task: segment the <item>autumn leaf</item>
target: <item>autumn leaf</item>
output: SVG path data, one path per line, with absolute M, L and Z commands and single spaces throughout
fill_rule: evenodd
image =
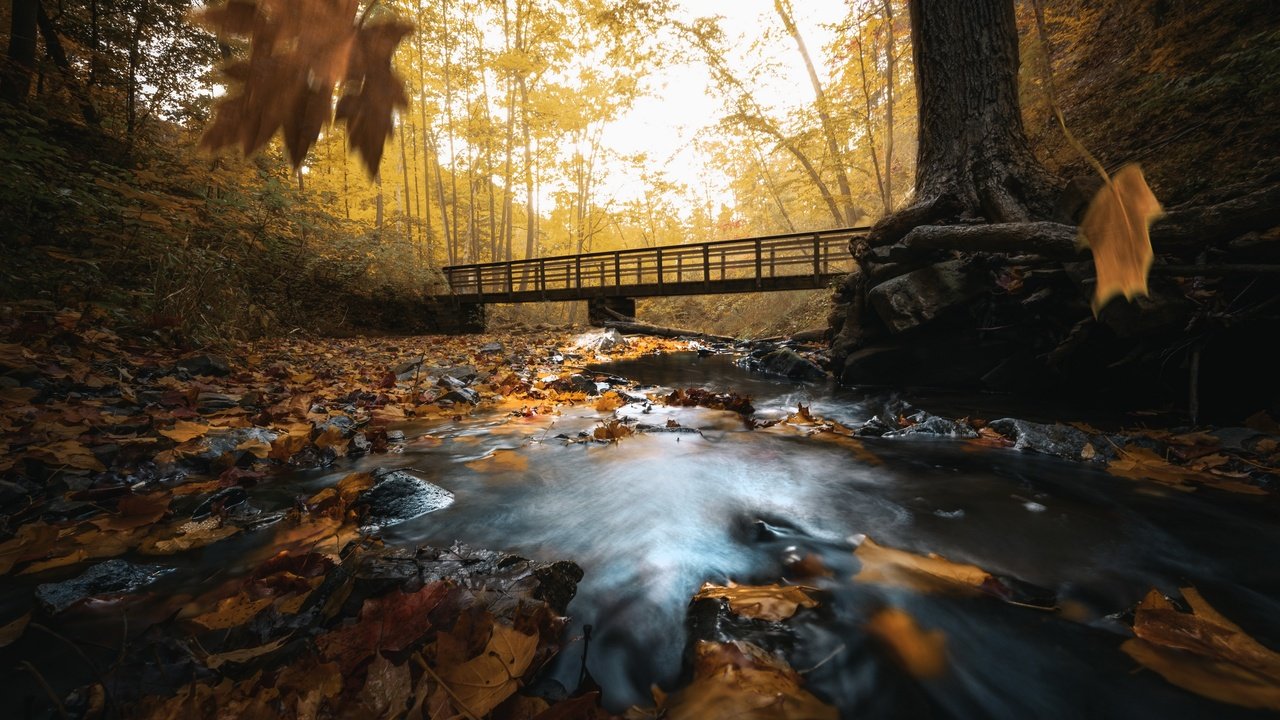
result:
M 867 632 L 891 652 L 902 668 L 915 677 L 925 679 L 939 676 L 946 671 L 945 636 L 940 630 L 922 630 L 912 616 L 904 611 L 896 608 L 885 608 L 874 614 L 866 624 Z
M 338 102 L 334 116 L 347 122 L 349 144 L 362 158 L 371 176 L 376 176 L 386 139 L 393 134 L 393 110 L 409 106 L 403 82 L 392 70 L 391 60 L 396 46 L 402 38 L 413 30 L 414 26 L 403 22 L 385 22 L 361 27 L 358 31 L 346 74 L 344 95 Z
M 158 433 L 179 443 L 183 443 L 203 436 L 209 432 L 210 427 L 203 423 L 191 422 L 178 420 L 172 428 L 159 430 Z
M 65 440 L 28 449 L 28 456 L 56 467 L 65 467 L 79 470 L 104 471 L 105 467 L 89 449 L 76 440 Z
M 728 601 L 732 612 L 741 616 L 772 621 L 780 621 L 792 617 L 800 607 L 816 607 L 819 603 L 808 594 L 817 590 L 814 588 L 795 585 L 785 585 L 745 586 L 730 582 L 728 586 L 720 586 L 710 583 L 705 583 L 693 599 L 712 598 L 722 598 Z
M 461 705 L 460 709 L 476 717 L 484 716 L 518 689 L 520 681 L 532 662 L 538 642 L 537 635 L 527 635 L 501 623 L 497 623 L 483 652 L 479 656 L 459 665 L 441 669 L 440 678 L 448 686 L 455 701 Z
M 323 656 L 337 663 L 344 672 L 348 672 L 379 650 L 400 651 L 414 643 L 432 627 L 430 612 L 450 595 L 451 585 L 442 581 L 427 585 L 414 593 L 392 592 L 382 596 L 366 600 L 355 623 L 334 630 L 320 637 L 316 642 Z
M 593 432 L 593 437 L 598 440 L 602 440 L 614 442 L 624 437 L 628 437 L 634 434 L 634 430 L 619 420 L 611 420 L 595 428 Z
M 13 538 L 0 544 L 0 575 L 7 574 L 16 564 L 45 557 L 49 552 L 58 538 L 59 532 L 57 528 L 41 523 L 29 523 L 19 527 Z
M 802 687 L 802 678 L 786 662 L 756 646 L 742 641 L 723 643 L 699 640 L 694 653 L 693 682 L 667 699 L 664 717 L 673 720 L 834 720 L 838 715 L 836 709 L 825 704 Z
M 227 663 L 243 663 L 271 653 L 279 649 L 290 639 L 286 637 L 259 646 L 214 654 L 205 657 L 204 662 L 208 668 L 215 670 Z
M 0 648 L 6 647 L 21 638 L 32 618 L 31 612 L 28 612 L 20 617 L 4 625 L 0 626 Z
M 855 578 L 860 581 L 891 585 L 926 592 L 959 588 L 979 589 L 989 581 L 990 574 L 975 565 L 953 562 L 938 555 L 920 555 L 897 549 L 879 545 L 869 537 L 864 539 L 855 551 L 855 555 L 862 565 Z
M 1080 244 L 1091 248 L 1096 270 L 1096 286 L 1092 304 L 1095 316 L 1112 297 L 1123 294 L 1128 300 L 1139 295 L 1148 296 L 1147 275 L 1154 257 L 1149 236 L 1149 224 L 1163 213 L 1162 207 L 1150 189 L 1138 164 L 1128 164 L 1115 173 L 1094 197 L 1080 225 Z
M 1220 614 L 1193 588 L 1182 588 L 1183 597 L 1191 608 L 1191 613 L 1182 613 L 1153 589 L 1136 609 L 1133 630 L 1136 637 L 1121 644 L 1121 650 L 1145 667 L 1161 675 L 1166 680 L 1187 690 L 1218 701 L 1247 707 L 1280 710 L 1280 654 L 1258 643 L 1241 628 Z

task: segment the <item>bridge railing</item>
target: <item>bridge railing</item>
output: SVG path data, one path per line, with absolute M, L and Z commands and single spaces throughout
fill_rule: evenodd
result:
M 710 289 L 715 282 L 755 278 L 760 286 L 768 279 L 812 275 L 816 282 L 832 274 L 850 272 L 852 264 L 847 242 L 868 228 L 846 229 L 799 233 L 693 244 L 621 250 L 503 262 L 451 266 L 443 269 L 454 295 L 507 296 L 523 293 L 578 291 L 585 296 L 592 294 L 592 288 L 644 286 L 660 295 L 664 286 L 702 283 Z

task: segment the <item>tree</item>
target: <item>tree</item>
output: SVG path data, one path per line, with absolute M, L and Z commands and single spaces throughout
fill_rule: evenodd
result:
M 1024 221 L 1049 215 L 1056 191 L 1056 182 L 1032 154 L 1022 123 L 1017 86 L 1019 55 L 1013 0 L 973 0 L 959 4 L 950 0 L 912 0 L 909 5 L 914 48 L 914 62 L 919 114 L 919 141 L 916 174 L 916 205 L 885 222 L 905 232 L 908 226 L 958 212 L 996 222 Z
M 11 24 L 10 39 L 7 55 L 7 67 L 0 81 L 0 97 L 14 104 L 24 102 L 30 90 L 31 77 L 34 71 L 36 48 L 36 34 L 37 18 L 40 8 L 39 0 L 15 0 L 11 9 Z

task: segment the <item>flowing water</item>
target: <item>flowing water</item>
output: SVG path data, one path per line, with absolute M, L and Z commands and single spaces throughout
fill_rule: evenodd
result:
M 403 454 L 372 457 L 254 489 L 254 503 L 266 507 L 318 489 L 357 469 L 406 467 L 457 495 L 451 507 L 384 530 L 387 542 L 406 545 L 463 542 L 544 560 L 571 559 L 586 571 L 572 605 L 571 642 L 552 673 L 572 691 L 580 671 L 583 626 L 594 627 L 586 663 L 612 709 L 649 704 L 651 683 L 670 689 L 680 675 L 688 600 L 704 581 L 776 582 L 788 558 L 814 554 L 834 573 L 827 600 L 815 616 L 797 623 L 791 659 L 815 691 L 850 717 L 1133 717 L 1249 716 L 1246 711 L 1200 699 L 1143 670 L 1118 649 L 1127 635 L 1121 614 L 1154 586 L 1171 593 L 1188 584 L 1197 586 L 1217 608 L 1271 647 L 1280 647 L 1280 565 L 1272 559 L 1280 541 L 1273 500 L 1181 492 L 1119 479 L 1081 464 L 939 439 L 866 439 L 863 451 L 790 432 L 751 430 L 734 413 L 634 404 L 617 411 L 661 427 L 670 419 L 700 432 L 641 433 L 612 444 L 567 442 L 607 417 L 587 404 L 554 417 L 479 416 L 409 434 Z M 740 369 L 727 357 L 684 353 L 606 365 L 604 371 L 664 387 L 703 386 L 753 395 L 758 417 L 783 417 L 802 402 L 819 415 L 854 424 L 878 411 L 885 398 L 766 379 Z M 993 598 L 931 595 L 857 582 L 853 548 L 863 534 L 886 546 L 938 554 L 1055 591 L 1062 613 L 1003 604 Z M 863 625 L 870 613 L 887 604 L 905 609 L 924 627 L 944 632 L 950 671 L 937 680 L 915 682 L 902 674 L 867 640 Z M 269 543 L 269 532 L 215 545 L 193 561 L 203 568 L 234 564 L 247 543 Z M 922 407 L 941 414 L 996 413 L 969 401 L 939 399 Z

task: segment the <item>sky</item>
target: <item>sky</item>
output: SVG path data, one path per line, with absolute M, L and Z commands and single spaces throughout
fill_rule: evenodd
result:
M 714 208 L 722 204 L 733 205 L 726 176 L 693 146 L 697 132 L 715 125 L 724 114 L 723 100 L 712 92 L 710 75 L 703 65 L 696 63 L 668 66 L 651 79 L 653 95 L 640 99 L 630 111 L 606 127 L 603 136 L 604 144 L 620 154 L 646 153 L 653 164 L 663 166 L 669 180 L 687 185 L 691 192 L 685 207 L 710 200 Z M 774 10 L 773 0 L 678 0 L 679 14 L 684 19 L 714 15 L 722 16 L 722 29 L 735 48 L 734 66 L 747 68 L 764 56 L 777 63 L 777 76 L 766 84 L 754 86 L 757 98 L 764 104 L 780 109 L 812 103 L 813 93 L 803 62 L 791 38 L 786 34 Z M 816 65 L 821 68 L 832 32 L 823 25 L 838 22 L 847 10 L 847 0 L 791 0 L 797 24 Z M 638 174 L 615 162 L 609 169 L 609 178 L 600 191 L 619 202 L 639 198 L 645 187 Z M 770 35 L 759 51 L 749 56 L 752 43 L 766 35 Z

